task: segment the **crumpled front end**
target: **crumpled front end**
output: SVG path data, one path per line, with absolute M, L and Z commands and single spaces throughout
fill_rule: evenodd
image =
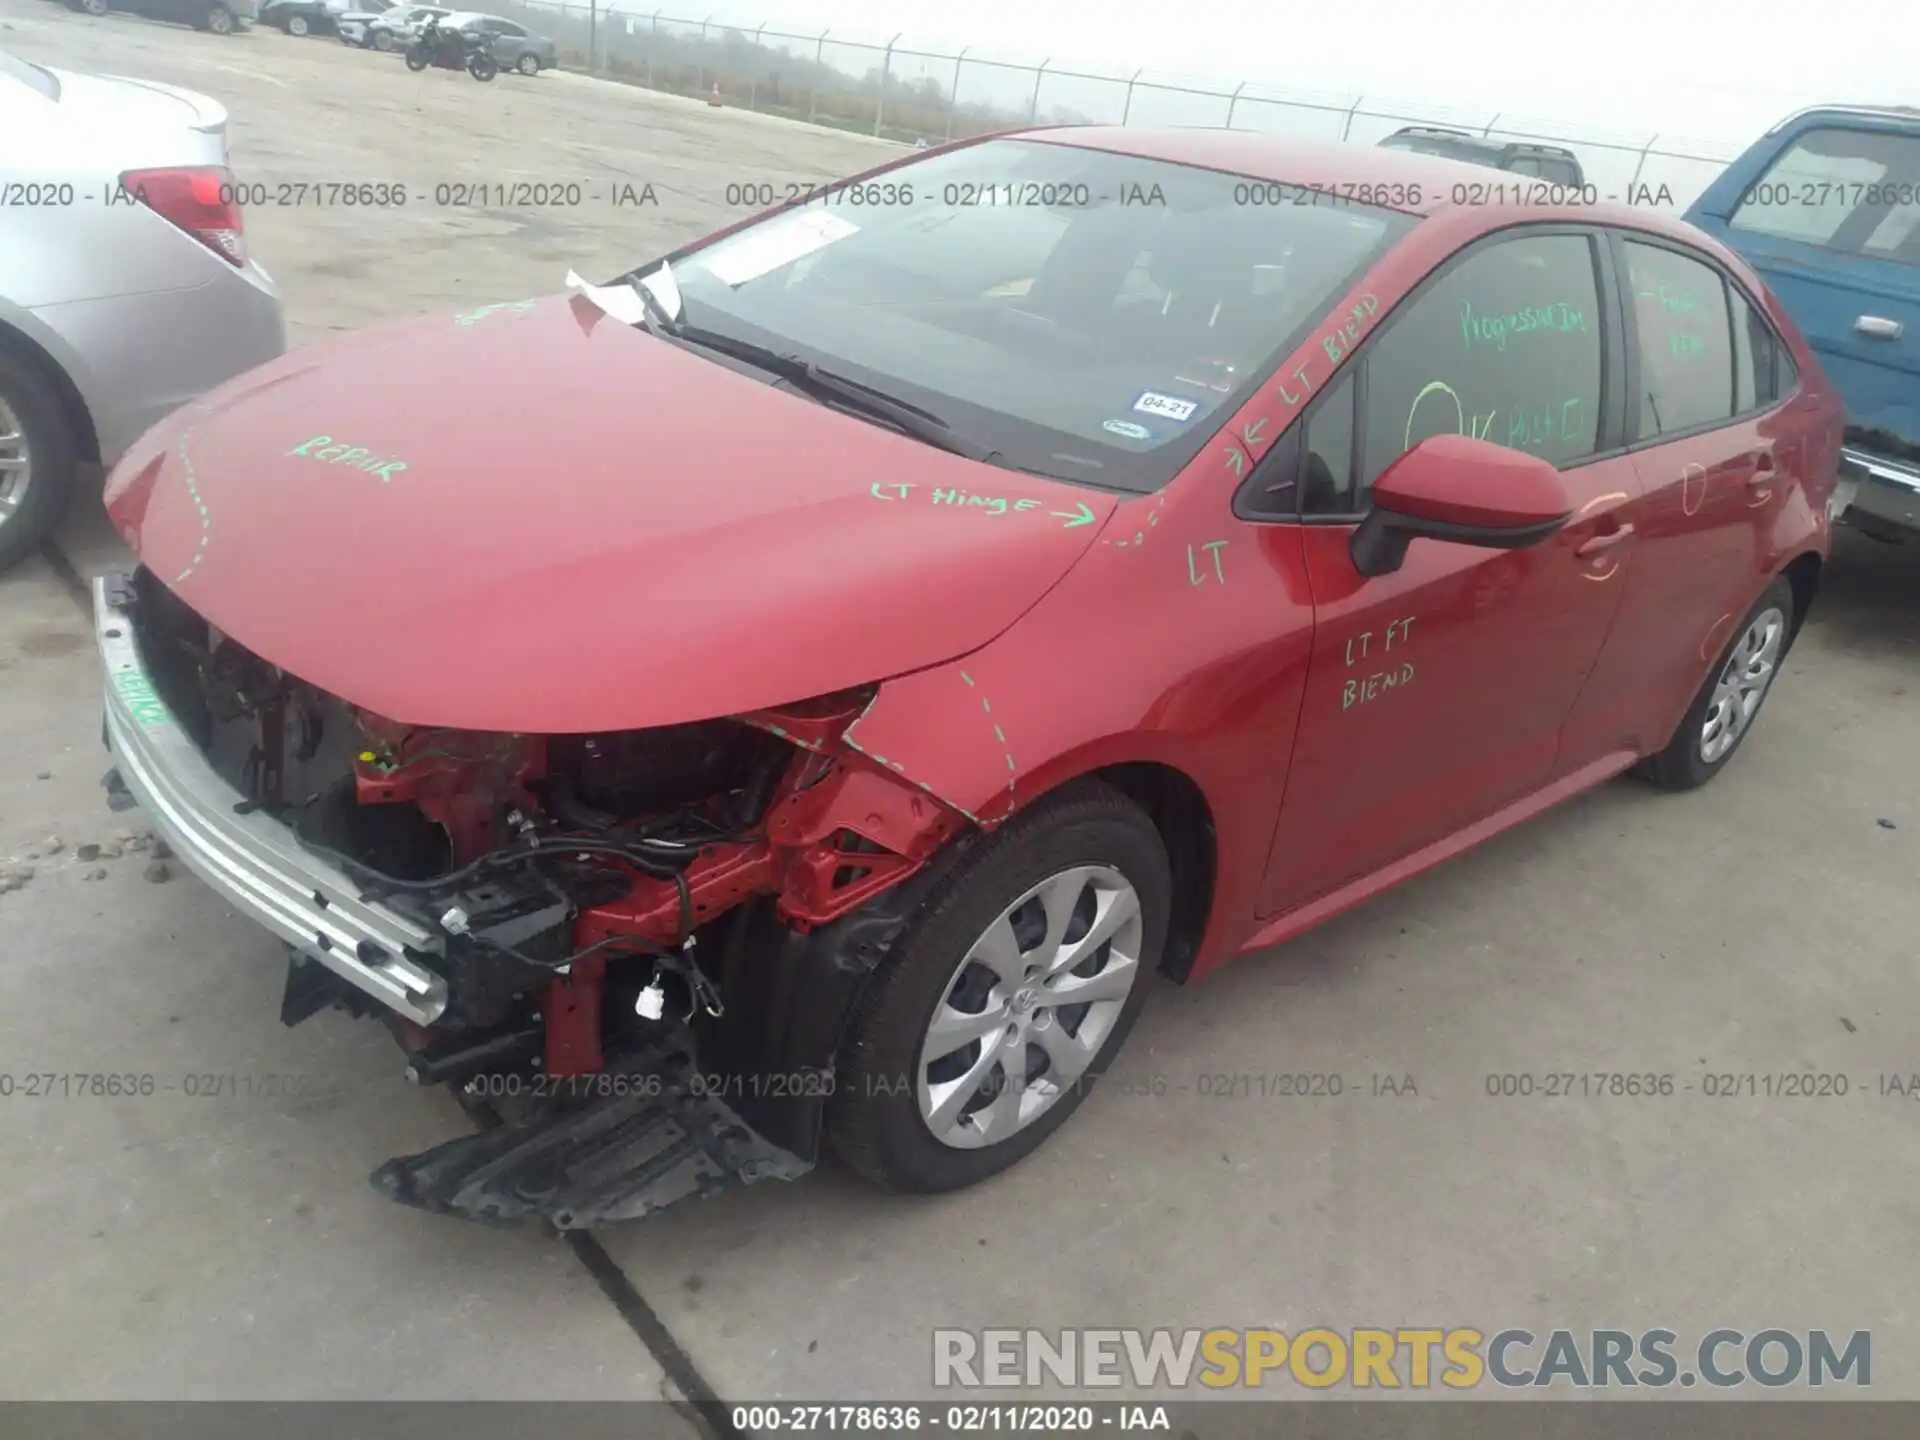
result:
M 306 684 L 224 636 L 146 571 L 95 582 L 96 624 L 106 683 L 105 739 L 115 758 L 108 785 L 142 805 L 179 858 L 229 904 L 285 942 L 291 961 L 282 1018 L 291 1024 L 329 1007 L 385 1016 L 408 1053 L 410 1079 L 454 1083 L 514 1111 L 503 1129 L 383 1166 L 378 1183 L 397 1199 L 484 1218 L 534 1216 L 572 1227 L 631 1217 L 733 1182 L 801 1173 L 812 1160 L 842 1024 L 864 974 L 880 959 L 872 923 L 966 819 L 841 740 L 873 695 L 872 687 L 751 714 L 605 734 L 521 735 L 401 725 Z

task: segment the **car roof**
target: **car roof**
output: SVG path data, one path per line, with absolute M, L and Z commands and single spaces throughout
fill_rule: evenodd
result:
M 1530 140 L 1500 139 L 1446 127 L 1432 126 L 1408 126 L 1394 132 L 1378 143 L 1385 145 L 1400 138 L 1440 140 L 1491 153 L 1523 152 L 1575 159 L 1572 151 L 1564 147 Z
M 1304 139 L 1253 131 L 1179 127 L 1055 126 L 1004 132 L 998 138 L 1021 138 L 1101 150 L 1188 165 L 1351 196 L 1365 187 L 1418 186 L 1419 197 L 1379 207 L 1424 216 L 1458 208 L 1450 198 L 1455 184 L 1476 185 L 1474 208 L 1508 223 L 1528 215 L 1554 214 L 1651 231 L 1700 246 L 1707 238 L 1691 226 L 1645 207 L 1602 200 L 1590 205 L 1558 207 L 1520 203 L 1484 203 L 1489 175 L 1484 167 L 1413 151 L 1378 146 Z M 1508 181 L 1513 188 L 1540 182 Z
M 1771 136 L 1803 119 L 1813 116 L 1828 116 L 1852 118 L 1893 120 L 1914 122 L 1920 120 L 1920 108 L 1909 106 L 1839 103 L 1830 103 L 1806 107 L 1791 114 L 1771 127 L 1766 134 Z

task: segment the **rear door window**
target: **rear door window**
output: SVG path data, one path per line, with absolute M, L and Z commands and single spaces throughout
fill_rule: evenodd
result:
M 1731 229 L 1920 265 L 1920 136 L 1832 127 L 1809 130 L 1794 141 L 1747 192 L 1729 222 Z
M 1734 358 L 1727 290 L 1720 273 L 1708 264 L 1666 247 L 1631 241 L 1625 243 L 1629 282 L 1628 301 L 1634 308 L 1638 334 L 1639 371 L 1638 434 L 1642 439 L 1685 432 L 1731 419 L 1735 413 Z

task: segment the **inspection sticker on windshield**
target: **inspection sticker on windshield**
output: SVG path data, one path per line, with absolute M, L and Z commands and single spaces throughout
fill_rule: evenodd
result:
M 1103 422 L 1103 429 L 1114 434 L 1137 440 L 1152 439 L 1152 432 L 1146 427 L 1133 422 L 1120 419 L 1110 419 Z
M 795 211 L 769 221 L 742 235 L 718 243 L 711 254 L 700 259 L 703 267 L 730 287 L 737 287 L 858 232 L 859 226 L 832 211 L 808 209 Z
M 1132 411 L 1156 416 L 1178 423 L 1183 423 L 1189 420 L 1198 408 L 1198 402 L 1149 391 L 1140 395 L 1131 407 Z

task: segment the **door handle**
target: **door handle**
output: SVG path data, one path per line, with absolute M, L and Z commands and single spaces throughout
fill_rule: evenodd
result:
M 1892 340 L 1900 338 L 1904 332 L 1904 324 L 1884 317 L 1869 315 L 1860 315 L 1854 323 L 1854 330 L 1871 338 Z
M 1577 547 L 1575 553 L 1577 558 L 1588 558 L 1603 554 L 1631 538 L 1636 531 L 1632 523 L 1624 523 L 1614 530 L 1593 536 Z
M 1776 467 L 1771 449 L 1762 449 L 1753 456 L 1753 471 L 1746 482 L 1750 489 L 1770 488 L 1776 481 Z

